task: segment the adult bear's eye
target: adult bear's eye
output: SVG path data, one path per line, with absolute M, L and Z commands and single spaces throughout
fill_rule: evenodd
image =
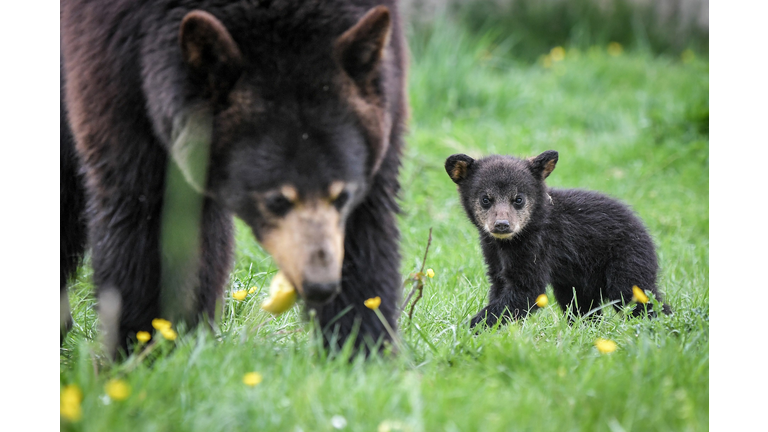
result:
M 486 208 L 490 207 L 491 203 L 491 202 L 490 198 L 486 195 L 482 197 L 481 201 L 481 205 L 485 208 Z
M 268 210 L 277 216 L 281 216 L 286 214 L 293 206 L 293 205 L 285 196 L 281 195 L 273 195 L 275 196 L 268 197 L 265 201 L 265 205 Z
M 338 209 L 336 210 L 341 210 L 348 201 L 350 196 L 349 192 L 345 191 L 344 189 L 337 197 L 333 202 L 333 205 Z

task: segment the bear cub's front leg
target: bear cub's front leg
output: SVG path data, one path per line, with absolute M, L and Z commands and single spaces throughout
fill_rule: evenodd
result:
M 489 304 L 474 316 L 469 323 L 472 328 L 482 323 L 489 327 L 493 327 L 500 320 L 505 323 L 513 320 L 525 318 L 528 314 L 538 309 L 536 302 L 537 297 L 545 292 L 546 282 L 536 271 L 524 272 L 518 271 L 522 268 L 529 267 L 522 256 L 518 256 L 517 260 L 521 268 L 514 268 L 503 269 L 497 266 L 489 265 L 488 276 L 492 283 L 489 294 Z M 496 245 L 492 243 L 483 248 L 488 261 L 492 262 L 494 257 L 500 253 L 497 249 Z

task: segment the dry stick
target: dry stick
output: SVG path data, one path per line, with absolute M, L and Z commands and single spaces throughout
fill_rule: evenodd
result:
M 410 280 L 414 282 L 413 288 L 402 305 L 401 310 L 407 305 L 414 293 L 418 290 L 418 294 L 411 305 L 408 316 L 411 320 L 416 303 L 422 298 L 423 292 L 423 281 L 424 269 L 432 239 L 432 228 L 430 227 L 428 240 L 420 271 L 416 275 L 409 278 L 404 282 L 404 285 Z

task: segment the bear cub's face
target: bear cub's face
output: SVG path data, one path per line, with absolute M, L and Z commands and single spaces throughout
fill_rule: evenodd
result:
M 549 150 L 534 158 L 523 160 L 508 156 L 495 155 L 476 160 L 464 154 L 456 154 L 449 157 L 445 163 L 446 172 L 457 185 L 464 209 L 470 219 L 480 231 L 500 240 L 510 239 L 524 231 L 536 209 L 546 198 L 546 187 L 543 181 L 554 169 L 558 159 L 558 152 Z

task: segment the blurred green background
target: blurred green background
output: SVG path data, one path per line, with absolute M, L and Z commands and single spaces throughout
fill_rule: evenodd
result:
M 709 45 L 709 0 L 403 0 L 403 12 L 417 33 L 429 32 L 435 18 L 446 17 L 477 35 L 489 37 L 494 44 L 504 47 L 497 53 L 523 60 L 535 60 L 555 46 L 565 46 L 584 50 L 594 45 L 606 45 L 611 42 L 616 42 L 627 48 L 648 51 L 655 54 L 679 55 L 688 48 L 700 54 L 707 54 Z

